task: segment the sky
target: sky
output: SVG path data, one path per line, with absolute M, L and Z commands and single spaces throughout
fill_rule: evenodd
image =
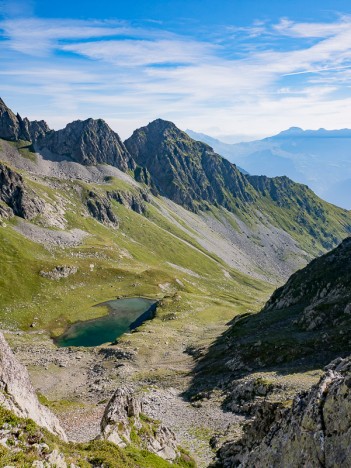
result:
M 62 128 L 71 120 L 102 117 L 123 138 L 129 137 L 133 130 L 157 118 L 169 119 L 182 129 L 188 128 L 214 136 L 237 135 L 268 136 L 293 126 L 311 129 L 325 128 L 330 129 L 351 127 L 351 5 L 349 0 L 296 0 L 292 1 L 272 0 L 137 0 L 131 1 L 84 0 L 0 0 L 0 95 L 11 109 L 31 119 L 45 119 L 51 128 Z

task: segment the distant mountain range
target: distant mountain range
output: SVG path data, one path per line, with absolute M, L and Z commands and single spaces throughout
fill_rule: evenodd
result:
M 255 141 L 232 144 L 228 144 L 206 135 L 187 130 L 189 136 L 209 144 L 214 150 L 253 175 L 265 175 L 271 177 L 286 175 L 293 180 L 307 185 L 321 197 L 329 202 L 348 209 L 351 209 L 351 130 L 345 129 L 328 131 L 324 129 L 316 130 L 303 130 L 297 127 L 293 127 L 274 136 Z

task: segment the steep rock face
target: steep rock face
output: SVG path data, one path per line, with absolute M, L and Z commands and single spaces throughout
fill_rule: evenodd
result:
M 101 438 L 110 441 L 123 448 L 130 444 L 132 438 L 137 439 L 140 446 L 149 451 L 167 460 L 175 460 L 179 454 L 174 433 L 169 429 L 161 424 L 146 417 L 142 412 L 143 405 L 141 398 L 136 395 L 131 388 L 125 387 L 121 387 L 115 393 L 107 406 L 101 422 Z
M 0 97 L 0 138 L 7 139 L 5 140 L 15 141 L 22 138 L 22 129 L 18 117 L 9 109 Z
M 0 221 L 3 220 L 9 219 L 13 217 L 13 210 L 6 204 L 1 202 L 0 205 Z
M 42 137 L 47 133 L 51 130 L 50 129 L 46 122 L 44 120 L 38 121 L 30 121 L 26 118 L 22 119 L 18 118 L 22 121 L 23 134 L 24 138 L 23 139 L 34 142 L 40 137 Z
M 190 209 L 195 211 L 200 207 L 204 207 L 207 203 L 221 205 L 227 207 L 252 199 L 250 192 L 250 186 L 236 167 L 215 153 L 208 145 L 192 140 L 186 133 L 181 131 L 172 123 L 159 119 L 152 122 L 147 126 L 136 130 L 130 138 L 125 141 L 126 147 L 140 166 L 145 167 L 150 174 L 157 192 Z
M 44 203 L 36 196 L 32 190 L 26 187 L 22 176 L 8 167 L 1 163 L 0 164 L 0 201 L 4 202 L 12 211 L 17 216 L 27 219 L 31 219 L 44 211 Z
M 27 370 L 23 365 L 18 362 L 8 345 L 2 333 L 0 333 L 0 405 L 6 409 L 13 411 L 17 416 L 31 419 L 39 425 L 66 440 L 65 434 L 59 423 L 58 419 L 44 406 L 39 403 L 33 387 L 32 387 Z
M 50 130 L 45 121 L 30 121 L 26 118 L 22 119 L 19 114 L 15 115 L 6 105 L 0 97 L 0 138 L 12 141 L 22 140 L 34 142 L 38 137 L 43 135 Z
M 324 365 L 336 356 L 344 356 L 351 347 L 350 329 L 351 323 L 351 238 L 347 238 L 334 250 L 312 261 L 308 266 L 292 275 L 286 284 L 275 292 L 260 313 L 251 315 L 247 314 L 235 318 L 232 327 L 225 336 L 226 359 L 226 367 L 233 372 L 244 372 L 269 366 L 297 364 L 309 365 Z
M 124 171 L 135 168 L 135 163 L 117 134 L 111 130 L 109 126 L 101 119 L 95 120 L 90 118 L 84 121 L 75 121 L 67 125 L 64 129 L 57 131 L 51 131 L 37 140 L 37 147 L 40 149 L 48 148 L 52 153 L 67 157 L 77 162 L 85 165 L 108 164 L 112 165 Z
M 140 191 L 130 192 L 122 190 L 115 190 L 106 192 L 106 195 L 98 194 L 92 191 L 89 191 L 85 201 L 90 215 L 92 216 L 100 222 L 106 225 L 117 227 L 120 224 L 112 209 L 111 201 L 115 201 L 120 204 L 134 211 L 139 214 L 145 213 L 146 209 L 146 204 L 144 203 L 151 201 L 147 191 L 140 189 Z
M 99 195 L 92 191 L 90 191 L 87 198 L 86 202 L 89 213 L 96 219 L 100 222 L 107 225 L 118 226 L 118 220 L 114 213 L 113 214 L 112 208 L 108 199 Z
M 320 382 L 308 392 L 297 396 L 294 401 L 291 409 L 283 409 L 276 406 L 261 412 L 253 423 L 246 428 L 246 432 L 242 440 L 236 443 L 228 443 L 219 451 L 220 465 L 226 468 L 238 466 L 249 467 L 294 466 L 338 467 L 351 466 L 351 357 L 344 359 L 339 359 L 330 364 Z

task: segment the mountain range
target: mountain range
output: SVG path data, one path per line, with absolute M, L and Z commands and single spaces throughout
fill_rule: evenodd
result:
M 0 429 L 5 445 L 0 445 L 0 459 L 10 466 L 55 466 L 166 467 L 204 467 L 213 462 L 215 448 L 219 466 L 255 466 L 260 447 L 269 465 L 273 446 L 286 447 L 287 459 L 274 459 L 276 464 L 290 461 L 297 453 L 294 446 L 284 445 L 284 432 L 289 420 L 295 421 L 291 439 L 299 440 L 306 405 L 316 410 L 320 386 L 324 386 L 322 367 L 335 357 L 346 359 L 340 364 L 332 364 L 333 374 L 328 387 L 338 398 L 328 403 L 332 420 L 337 420 L 339 394 L 345 394 L 345 406 L 350 394 L 344 390 L 349 374 L 349 272 L 351 212 L 322 200 L 311 189 L 284 176 L 247 175 L 205 143 L 195 140 L 171 122 L 158 119 L 138 129 L 124 142 L 101 118 L 72 122 L 60 130 L 53 130 L 43 121 L 31 121 L 13 112 L 0 99 L 0 321 L 4 336 L 0 335 Z M 120 298 L 149 298 L 158 303 L 153 318 L 113 342 L 94 347 L 56 347 L 56 339 L 73 325 L 89 323 L 111 312 L 107 304 Z M 312 458 L 322 455 L 334 461 L 338 441 L 348 437 L 342 426 L 335 429 L 328 422 L 323 433 L 331 448 L 328 453 L 304 440 Z M 299 391 L 308 391 L 314 383 L 316 389 L 305 395 L 302 407 L 292 403 Z M 242 432 L 242 422 L 248 417 L 253 425 Z M 319 419 L 312 418 L 313 435 L 318 432 Z M 339 453 L 347 467 L 347 450 Z M 17 361 L 28 366 L 29 377 Z
M 351 130 L 347 129 L 337 130 L 303 130 L 297 127 L 293 127 L 274 136 L 254 141 L 232 144 L 224 143 L 207 135 L 186 130 L 188 134 L 193 138 L 204 142 L 210 145 L 218 152 L 251 174 L 273 177 L 285 175 L 297 182 L 308 185 L 312 190 L 322 198 L 338 206 L 350 209 L 351 205 L 351 181 L 350 156 Z

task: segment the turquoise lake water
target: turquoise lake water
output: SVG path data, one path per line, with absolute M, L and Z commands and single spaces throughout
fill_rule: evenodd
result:
M 91 347 L 113 342 L 117 338 L 141 325 L 144 321 L 152 318 L 156 309 L 157 301 L 144 298 L 127 298 L 108 301 L 97 305 L 98 306 L 107 306 L 110 312 L 106 315 L 92 320 L 77 322 L 71 325 L 62 335 L 55 339 L 56 345 L 60 347 L 77 346 Z

